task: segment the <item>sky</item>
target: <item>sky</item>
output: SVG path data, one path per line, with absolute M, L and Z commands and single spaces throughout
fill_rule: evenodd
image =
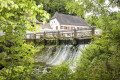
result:
M 113 12 L 116 11 L 120 11 L 120 10 L 117 6 L 113 8 L 111 7 L 108 9 Z M 107 6 L 109 4 L 109 0 L 107 0 L 105 2 Z M 74 0 L 77 1 L 79 0 Z
M 116 5 L 116 7 L 112 8 L 114 7 L 109 7 L 109 9 L 108 10 L 112 12 L 119 11 L 120 11 L 120 7 L 119 9 Z M 107 0 L 105 1 L 106 5 L 109 5 L 109 0 Z M 93 14 L 91 13 L 86 13 L 85 17 L 88 17 L 86 16 Z M 77 1 L 79 0 L 74 0 Z
M 111 7 L 108 9 L 111 10 L 112 12 L 116 11 L 120 11 L 120 10 L 117 6 L 113 8 Z M 109 4 L 109 0 L 107 0 L 105 2 L 107 6 Z

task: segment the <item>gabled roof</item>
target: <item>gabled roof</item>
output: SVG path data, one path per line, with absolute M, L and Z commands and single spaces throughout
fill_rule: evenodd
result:
M 88 26 L 89 27 L 88 23 L 86 22 L 85 21 L 85 20 L 77 16 L 68 15 L 64 14 L 61 14 L 56 12 L 52 18 L 51 19 L 51 20 L 56 18 L 60 24 L 61 25 L 68 25 L 81 26 Z

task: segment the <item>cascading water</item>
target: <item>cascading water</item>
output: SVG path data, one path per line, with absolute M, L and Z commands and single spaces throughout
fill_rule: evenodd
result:
M 70 62 L 72 59 L 73 63 L 75 59 L 76 60 L 79 56 L 80 58 L 81 52 L 88 44 L 80 44 L 76 46 L 70 45 L 65 45 L 53 46 L 49 46 L 49 48 L 43 53 L 37 56 L 39 57 L 35 58 L 35 62 L 42 63 L 40 62 L 45 63 L 49 65 L 58 65 L 65 61 L 66 62 Z
M 56 44 L 55 42 L 57 41 L 52 41 L 52 45 L 50 40 L 50 43 L 47 43 L 47 46 L 46 44 L 43 50 L 40 50 L 42 51 L 38 54 L 37 52 L 37 54 L 34 58 L 35 64 L 36 69 L 37 67 L 35 74 L 36 75 L 40 75 L 38 74 L 46 72 L 44 73 L 50 73 L 51 66 L 55 65 L 59 65 L 63 62 L 65 62 L 69 63 L 70 68 L 74 71 L 74 69 L 76 66 L 76 60 L 78 60 L 78 59 L 82 53 L 80 52 L 85 49 L 86 45 L 87 47 L 88 45 L 91 40 L 92 39 L 79 39 L 77 40 L 76 41 L 77 45 L 71 45 L 73 44 L 73 40 L 60 40 L 60 45 L 56 46 L 55 44 Z

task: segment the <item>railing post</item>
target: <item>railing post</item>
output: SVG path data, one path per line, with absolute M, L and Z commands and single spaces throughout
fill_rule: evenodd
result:
M 31 33 L 30 35 L 30 40 L 31 38 Z
M 92 33 L 92 37 L 91 42 L 94 41 L 93 35 L 94 37 L 95 35 L 95 28 L 92 28 L 92 32 L 91 30 Z
M 34 34 L 34 42 L 36 45 L 36 34 Z
M 74 39 L 76 39 L 77 35 L 76 29 L 74 29 Z
M 36 41 L 36 34 L 34 34 L 34 38 Z
M 92 28 L 92 36 L 96 35 L 95 34 L 95 28 Z
M 44 32 L 43 38 L 46 39 L 46 33 Z
M 46 45 L 46 32 L 44 32 L 43 37 L 44 45 Z
M 56 44 L 59 45 L 60 43 L 60 32 L 58 30 L 57 35 L 57 40 Z
M 77 39 L 76 41 L 77 35 L 76 29 L 74 29 L 74 35 L 72 44 L 75 46 L 77 45 Z

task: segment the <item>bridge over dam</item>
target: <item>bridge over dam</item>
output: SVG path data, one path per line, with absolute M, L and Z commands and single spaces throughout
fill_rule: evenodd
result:
M 57 41 L 58 44 L 61 44 L 61 40 L 63 42 L 64 41 L 68 42 L 69 41 L 75 41 L 73 42 L 77 43 L 81 41 L 86 41 L 84 40 L 89 41 L 90 41 L 92 36 L 94 35 L 97 36 L 99 35 L 95 35 L 95 33 L 94 29 L 87 29 L 77 30 L 73 29 L 75 30 L 59 30 L 47 31 L 43 31 L 33 34 L 35 33 L 27 33 L 25 36 L 25 40 L 29 41 L 27 40 L 39 41 L 43 41 L 44 44 L 47 44 L 47 41 Z

